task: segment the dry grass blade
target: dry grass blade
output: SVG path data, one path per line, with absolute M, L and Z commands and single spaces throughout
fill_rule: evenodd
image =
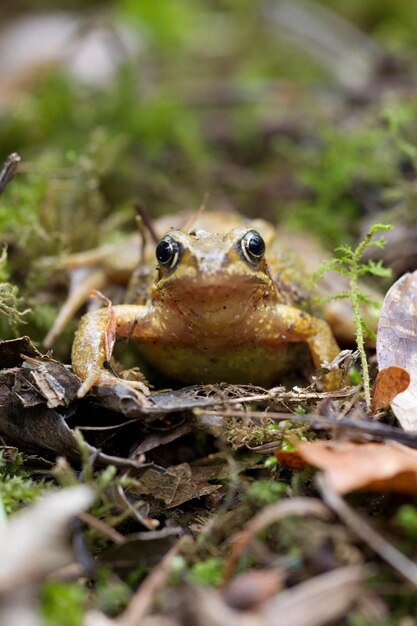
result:
M 408 581 L 417 587 L 417 564 L 410 560 L 380 535 L 362 518 L 333 490 L 331 485 L 323 474 L 319 474 L 316 478 L 317 484 L 323 499 L 326 503 L 342 520 L 354 533 L 368 545 L 384 560 L 389 564 Z
M 78 516 L 81 521 L 93 528 L 104 536 L 109 538 L 115 543 L 119 545 L 125 543 L 126 539 L 123 535 L 116 530 L 105 523 L 101 520 L 88 513 L 84 512 Z

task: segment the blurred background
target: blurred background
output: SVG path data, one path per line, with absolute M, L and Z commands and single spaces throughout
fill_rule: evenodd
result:
M 416 222 L 417 114 L 417 3 L 413 0 L 316 0 L 126 0 L 112 1 L 16 0 L 0 7 L 0 160 L 16 150 L 23 158 L 19 173 L 0 197 L 0 226 L 3 240 L 8 246 L 8 265 L 2 268 L 3 279 L 17 284 L 24 301 L 34 311 L 25 330 L 38 340 L 46 334 L 65 294 L 67 277 L 55 271 L 66 254 L 116 240 L 135 229 L 134 201 L 139 201 L 152 216 L 206 205 L 210 210 L 236 210 L 250 216 L 262 216 L 288 228 L 314 233 L 328 249 L 341 242 L 354 242 L 369 223 L 395 221 L 403 235 L 392 243 L 408 253 L 398 272 L 416 263 L 414 233 Z M 14 329 L 2 321 L 2 336 L 9 336 Z

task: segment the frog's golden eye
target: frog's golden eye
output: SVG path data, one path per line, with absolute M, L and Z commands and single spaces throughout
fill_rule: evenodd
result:
M 171 270 L 174 269 L 178 262 L 180 257 L 180 252 L 181 252 L 179 243 L 169 236 L 166 236 L 157 244 L 156 249 L 156 257 L 159 264 L 164 267 Z
M 263 256 L 265 252 L 265 243 L 263 239 L 259 233 L 254 230 L 249 230 L 246 234 L 240 241 L 240 245 L 243 256 L 246 261 L 252 265 L 259 263 Z

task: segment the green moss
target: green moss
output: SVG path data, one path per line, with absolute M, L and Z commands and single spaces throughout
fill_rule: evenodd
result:
M 86 586 L 80 583 L 60 582 L 50 580 L 44 583 L 41 594 L 41 602 L 40 611 L 43 621 L 44 626 L 55 626 L 58 624 L 61 626 L 81 626 L 86 606 L 87 598 L 87 591 Z
M 404 505 L 400 507 L 395 517 L 395 521 L 401 528 L 408 538 L 412 540 L 417 540 L 417 507 L 410 505 Z
M 266 506 L 279 500 L 285 496 L 287 486 L 285 483 L 267 479 L 261 479 L 255 481 L 251 484 L 246 492 L 245 497 L 249 502 L 258 507 Z
M 210 585 L 215 587 L 219 587 L 223 581 L 224 559 L 217 557 L 213 557 L 197 563 L 192 566 L 189 577 L 194 584 L 203 585 Z
M 98 573 L 98 580 L 96 588 L 96 597 L 97 609 L 109 615 L 116 615 L 126 607 L 132 595 L 132 592 L 128 585 L 121 580 L 107 568 L 101 568 Z
M 347 236 L 355 237 L 356 233 L 352 228 L 359 217 L 361 208 L 357 190 L 371 190 L 374 185 L 384 186 L 392 183 L 398 177 L 398 152 L 390 143 L 390 139 L 383 127 L 372 126 L 365 121 L 359 126 L 347 129 L 325 124 L 318 128 L 318 135 L 315 141 L 306 145 L 298 155 L 299 161 L 298 176 L 299 182 L 309 190 L 312 195 L 311 199 L 301 201 L 294 213 L 289 216 L 289 222 L 301 228 L 312 230 L 319 236 L 334 244 L 345 242 Z
M 7 461 L 1 453 L 0 455 L 0 499 L 6 514 L 10 514 L 18 510 L 24 506 L 37 500 L 46 489 L 51 489 L 52 485 L 43 481 L 35 481 L 31 476 L 29 471 L 24 468 L 22 455 L 18 454 L 13 461 Z

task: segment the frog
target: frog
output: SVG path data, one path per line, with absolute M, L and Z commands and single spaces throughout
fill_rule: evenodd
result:
M 95 386 L 115 384 L 119 379 L 106 367 L 110 359 L 115 340 L 134 340 L 142 358 L 166 378 L 184 384 L 226 383 L 254 385 L 268 387 L 281 383 L 287 373 L 309 359 L 316 369 L 336 358 L 340 349 L 330 327 L 315 308 L 307 274 L 295 259 L 292 251 L 284 251 L 271 224 L 261 219 L 244 219 L 239 215 L 209 214 L 196 219 L 192 227 L 170 227 L 154 247 L 156 267 L 147 274 L 151 277 L 146 296 L 141 303 L 111 304 L 88 313 L 81 319 L 72 347 L 72 369 L 82 381 L 78 394 L 80 398 Z M 323 379 L 325 389 L 334 389 L 340 385 L 340 376 L 331 370 Z M 154 266 L 147 253 L 143 256 L 149 266 Z M 143 390 L 143 383 L 138 381 L 137 386 Z

